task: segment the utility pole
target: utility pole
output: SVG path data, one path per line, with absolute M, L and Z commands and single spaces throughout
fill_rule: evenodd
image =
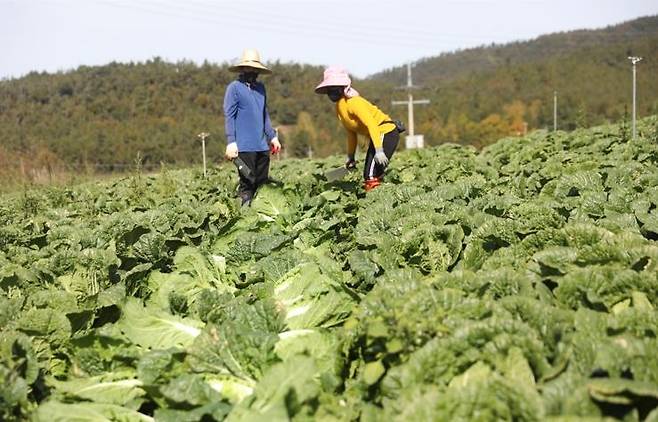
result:
M 392 105 L 407 105 L 408 111 L 408 116 L 409 134 L 407 137 L 407 148 L 422 148 L 423 141 L 421 134 L 417 137 L 415 136 L 414 119 L 414 113 L 413 108 L 414 104 L 428 104 L 431 102 L 427 99 L 419 100 L 414 100 L 413 97 L 412 90 L 419 87 L 413 85 L 412 80 L 411 63 L 407 63 L 407 85 L 402 88 L 407 90 L 408 97 L 407 101 L 392 101 Z
M 206 164 L 205 140 L 210 134 L 206 132 L 202 132 L 197 135 L 200 139 L 202 144 L 203 167 L 203 171 L 204 177 L 205 179 L 207 177 Z
M 557 92 L 558 91 L 554 90 L 553 105 L 553 130 L 554 132 L 557 131 Z
M 630 56 L 628 58 L 632 63 L 632 73 L 633 77 L 632 84 L 633 82 L 632 91 L 632 139 L 636 139 L 636 64 L 642 60 L 642 57 Z

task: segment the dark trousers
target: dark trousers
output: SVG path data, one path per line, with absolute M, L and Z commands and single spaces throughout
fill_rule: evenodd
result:
M 243 201 L 251 200 L 259 186 L 267 182 L 269 178 L 270 152 L 268 151 L 264 151 L 260 152 L 239 152 L 239 156 L 249 168 L 251 170 L 251 174 L 249 178 L 239 173 L 239 194 Z
M 374 161 L 375 149 L 373 142 L 371 140 L 366 154 L 364 168 L 364 179 L 367 180 L 374 177 L 379 178 L 383 177 L 386 167 L 378 164 Z M 398 145 L 400 136 L 397 130 L 395 129 L 383 135 L 383 147 L 385 155 L 390 159 L 391 159 Z

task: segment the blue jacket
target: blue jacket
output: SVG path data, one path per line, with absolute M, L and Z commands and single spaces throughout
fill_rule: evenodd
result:
M 269 147 L 268 142 L 277 135 L 272 127 L 266 103 L 266 94 L 264 85 L 260 82 L 250 84 L 237 80 L 230 83 L 227 88 L 224 100 L 225 130 L 228 143 L 237 142 L 238 152 L 268 151 Z

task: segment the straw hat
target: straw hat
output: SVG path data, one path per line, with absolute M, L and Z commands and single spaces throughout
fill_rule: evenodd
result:
M 242 54 L 240 62 L 235 65 L 229 67 L 229 71 L 234 72 L 243 72 L 245 67 L 255 69 L 258 73 L 265 74 L 270 74 L 273 72 L 263 65 L 260 60 L 260 56 L 259 52 L 255 49 L 245 49 Z

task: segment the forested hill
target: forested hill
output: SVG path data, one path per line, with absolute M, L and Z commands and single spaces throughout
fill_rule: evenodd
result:
M 632 80 L 631 66 L 627 56 L 634 55 L 644 57 L 638 66 L 638 115 L 654 114 L 658 112 L 658 40 L 658 16 L 650 16 L 597 30 L 585 30 L 547 35 L 531 41 L 471 49 L 420 60 L 413 68 L 414 83 L 423 87 L 415 92 L 416 98 L 431 99 L 431 106 L 416 107 L 417 130 L 433 143 L 437 140 L 485 145 L 503 136 L 553 126 L 553 93 L 557 90 L 558 108 L 558 128 L 567 130 L 625 118 L 630 113 Z M 372 76 L 370 80 L 399 85 L 406 83 L 406 65 Z
M 43 156 L 65 160 L 67 164 L 87 164 L 112 170 L 132 165 L 138 152 L 145 163 L 187 163 L 199 160 L 201 148 L 196 135 L 203 131 L 212 133 L 208 143 L 208 156 L 217 160 L 225 144 L 222 109 L 225 88 L 235 77 L 225 66 L 206 63 L 200 66 L 190 62 L 168 63 L 156 58 L 143 63 L 114 63 L 97 67 L 82 66 L 73 71 L 58 74 L 32 73 L 22 78 L 0 82 L 0 146 L 13 151 L 34 152 L 33 156 Z M 268 101 L 274 125 L 285 128 L 308 121 L 309 136 L 329 141 L 333 136 L 325 133 L 327 126 L 335 127 L 335 116 L 328 117 L 332 109 L 326 99 L 314 94 L 313 89 L 322 75 L 322 68 L 291 64 L 268 63 L 274 74 L 263 78 L 268 90 Z M 313 119 L 304 110 L 312 110 Z M 329 150 L 317 151 L 325 156 Z
M 0 81 L 0 172 L 18 168 L 54 168 L 68 166 L 105 170 L 121 170 L 133 165 L 137 157 L 146 164 L 200 162 L 200 145 L 196 136 L 200 131 L 210 132 L 208 155 L 211 161 L 219 160 L 224 146 L 222 104 L 225 87 L 236 76 L 227 71 L 227 64 L 168 63 L 156 58 L 143 63 L 114 63 L 96 67 L 82 66 L 75 70 L 56 74 L 32 73 L 22 78 Z M 429 146 L 451 141 L 482 147 L 502 137 L 552 125 L 553 91 L 558 90 L 558 119 L 561 130 L 621 119 L 630 108 L 631 74 L 627 56 L 631 53 L 645 57 L 638 67 L 638 112 L 640 116 L 658 112 L 658 17 L 648 17 L 597 31 L 579 31 L 542 37 L 534 41 L 469 50 L 422 60 L 413 71 L 425 88 L 417 92 L 418 98 L 429 98 L 432 104 L 416 108 L 416 133 L 423 133 Z M 275 73 L 265 78 L 272 121 L 280 130 L 288 156 L 322 156 L 344 150 L 344 135 L 334 115 L 332 104 L 324 97 L 314 94 L 313 89 L 322 77 L 322 67 L 288 63 L 268 63 Z M 390 71 L 355 83 L 361 93 L 394 117 L 406 118 L 406 108 L 391 106 L 391 100 L 404 98 L 403 92 L 393 89 L 404 80 Z
M 631 112 L 632 96 L 632 78 L 631 65 L 627 57 L 631 53 L 644 58 L 637 68 L 637 95 L 638 116 L 658 113 L 658 30 L 644 37 L 617 44 L 591 46 L 567 53 L 548 56 L 541 60 L 518 64 L 506 64 L 487 71 L 472 71 L 449 81 L 425 83 L 424 88 L 415 92 L 416 98 L 429 98 L 432 105 L 418 107 L 416 112 L 417 130 L 425 135 L 427 139 L 485 145 L 504 136 L 538 128 L 553 128 L 553 94 L 557 92 L 557 121 L 559 129 L 569 130 L 627 118 Z
M 542 62 L 548 59 L 572 56 L 576 53 L 585 53 L 585 59 L 590 49 L 604 46 L 609 47 L 620 46 L 629 48 L 629 55 L 637 42 L 658 35 L 658 15 L 636 19 L 601 29 L 571 31 L 544 35 L 532 40 L 512 43 L 486 46 L 447 53 L 434 57 L 425 58 L 417 62 L 414 68 L 414 83 L 433 85 L 437 83 L 457 79 L 468 73 L 485 71 L 513 65 Z M 406 67 L 402 65 L 373 75 L 372 79 L 398 84 L 406 81 Z

